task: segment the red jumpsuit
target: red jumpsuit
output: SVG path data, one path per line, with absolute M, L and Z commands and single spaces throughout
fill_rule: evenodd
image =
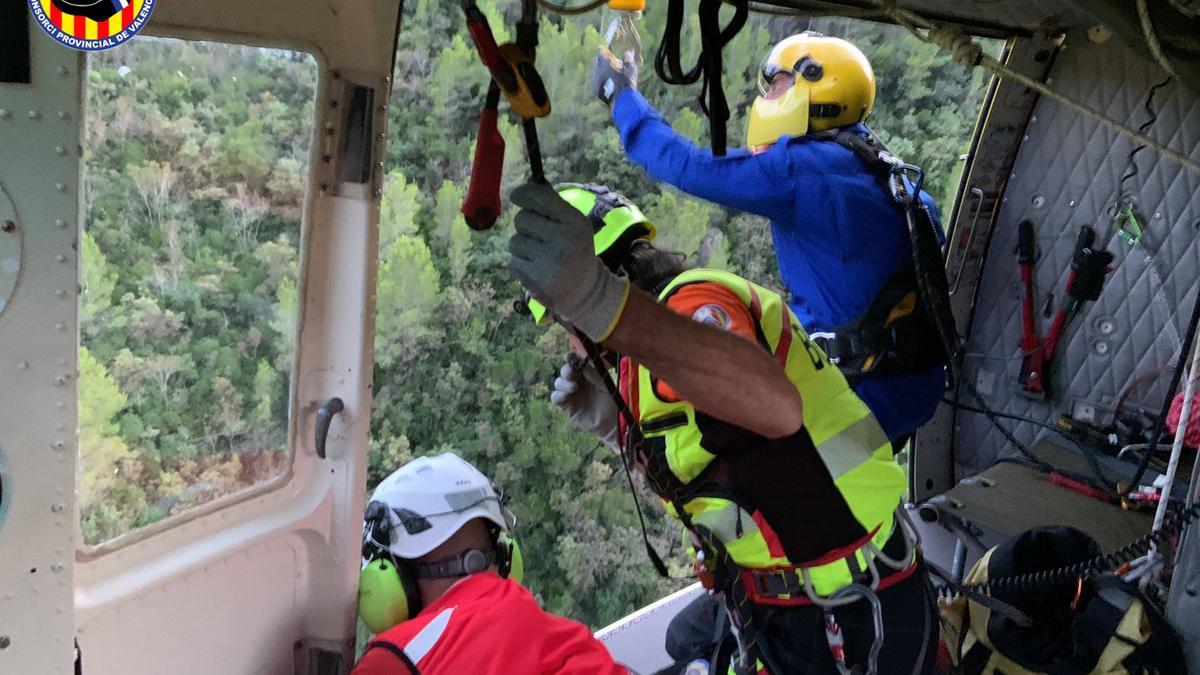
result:
M 503 579 L 493 573 L 479 573 L 464 579 L 409 621 L 404 622 L 376 637 L 351 675 L 406 675 L 418 671 L 422 675 L 523 675 L 528 674 L 629 675 L 627 669 L 615 663 L 606 648 L 584 625 L 543 611 L 529 592 L 514 581 Z

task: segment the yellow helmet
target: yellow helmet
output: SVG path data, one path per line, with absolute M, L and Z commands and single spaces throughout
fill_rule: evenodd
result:
M 760 96 L 754 102 L 748 123 L 747 144 L 752 148 L 772 144 L 782 136 L 797 136 L 863 122 L 872 110 L 876 92 L 875 79 L 871 65 L 859 49 L 847 41 L 811 32 L 805 32 L 785 39 L 773 48 L 764 61 L 759 77 Z

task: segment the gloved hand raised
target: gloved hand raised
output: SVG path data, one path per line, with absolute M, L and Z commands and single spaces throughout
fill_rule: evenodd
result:
M 607 338 L 615 326 L 629 293 L 629 280 L 612 274 L 594 253 L 593 228 L 587 217 L 565 202 L 550 185 L 538 183 L 527 183 L 515 189 L 511 195 L 512 203 L 521 208 L 515 219 L 515 232 L 509 243 L 510 258 L 508 269 L 529 293 L 557 316 L 573 325 L 594 341 L 600 342 Z
M 628 88 L 637 89 L 638 69 L 635 57 L 632 52 L 627 52 L 621 63 L 607 48 L 602 48 L 595 61 L 591 84 L 593 93 L 603 102 L 611 107 L 618 94 Z
M 618 411 L 615 403 L 600 380 L 595 368 L 586 362 L 578 363 L 572 360 L 564 364 L 554 382 L 554 389 L 549 397 L 555 406 L 567 414 L 573 425 L 582 430 L 593 434 L 613 450 L 619 452 L 619 440 Z

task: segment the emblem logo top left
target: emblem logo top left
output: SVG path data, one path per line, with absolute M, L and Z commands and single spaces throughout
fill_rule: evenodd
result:
M 142 30 L 150 18 L 156 0 L 27 0 L 35 21 L 47 35 L 67 47 L 81 51 L 102 51 L 116 47 L 132 38 Z

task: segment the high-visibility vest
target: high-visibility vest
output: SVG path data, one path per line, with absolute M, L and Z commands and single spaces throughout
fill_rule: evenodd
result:
M 649 481 L 666 501 L 673 516 L 680 507 L 686 512 L 684 523 L 717 537 L 736 565 L 751 569 L 806 567 L 816 594 L 826 595 L 854 581 L 854 572 L 867 569 L 862 549 L 870 541 L 882 549 L 893 531 L 893 517 L 906 488 L 907 478 L 894 459 L 893 448 L 880 426 L 837 369 L 810 339 L 780 295 L 723 270 L 693 269 L 678 275 L 658 296 L 664 304 L 679 288 L 696 283 L 717 283 L 733 291 L 745 304 L 755 322 L 757 341 L 783 368 L 802 398 L 804 423 L 800 432 L 786 439 L 770 440 L 698 412 L 688 401 L 668 401 L 659 395 L 655 375 L 626 357 L 621 363 L 622 392 L 641 429 Z M 819 463 L 808 454 L 809 465 L 826 469 L 831 483 L 821 504 L 812 503 L 812 487 L 824 478 L 807 474 L 795 484 L 796 500 L 788 499 L 789 472 L 801 464 L 801 453 L 816 453 Z M 769 515 L 755 507 L 764 491 L 779 497 Z M 835 537 L 814 536 L 831 521 L 847 523 Z M 767 461 L 774 465 L 726 471 L 722 464 L 746 466 Z M 787 550 L 804 551 L 802 559 L 789 558 Z M 675 489 L 661 490 L 663 483 L 673 483 Z M 724 485 L 728 490 L 712 490 L 712 485 Z M 856 570 L 851 570 L 852 556 L 857 558 Z M 740 474 L 756 477 L 739 481 Z

